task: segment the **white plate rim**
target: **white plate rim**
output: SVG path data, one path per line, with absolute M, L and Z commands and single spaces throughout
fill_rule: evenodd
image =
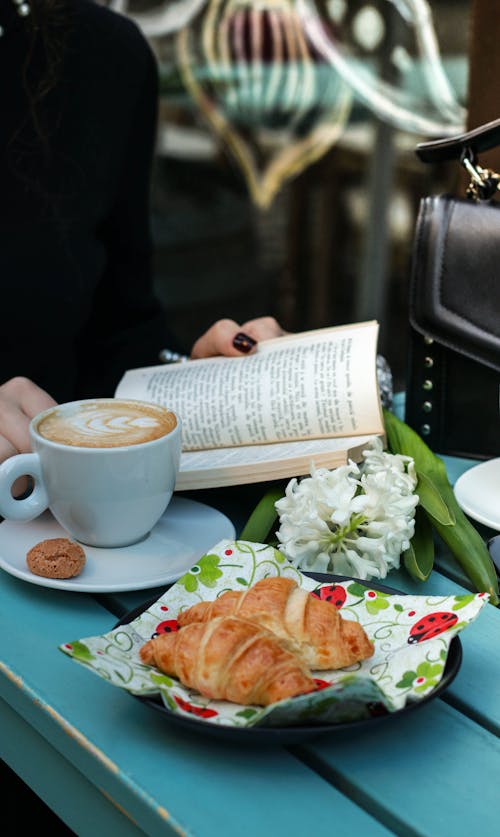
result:
M 460 507 L 466 514 L 477 522 L 495 530 L 500 531 L 500 458 L 493 458 L 485 461 L 473 466 L 463 473 L 457 480 L 454 486 L 454 491 L 456 499 Z M 494 518 L 484 513 L 474 505 L 471 504 L 468 498 L 471 484 L 477 490 L 484 478 L 485 472 L 489 474 L 490 471 L 494 473 L 498 471 L 499 491 L 498 503 L 499 505 L 499 513 L 498 518 Z
M 145 577 L 142 581 L 121 579 L 116 582 L 85 582 L 78 576 L 73 579 L 54 579 L 35 575 L 27 568 L 21 568 L 8 559 L 0 552 L 0 568 L 16 578 L 38 586 L 80 593 L 111 593 L 150 589 L 175 582 L 196 563 L 197 559 L 217 542 L 224 539 L 235 539 L 235 528 L 231 520 L 220 511 L 204 503 L 174 495 L 163 517 L 179 508 L 190 511 L 194 514 L 203 514 L 213 525 L 214 534 L 202 549 L 198 542 L 194 544 L 190 541 L 191 527 L 186 526 L 182 536 L 189 545 L 196 549 L 196 554 L 190 554 L 181 570 L 158 573 Z M 50 516 L 49 524 L 53 531 L 47 537 L 69 537 L 64 529 Z M 21 524 L 23 528 L 28 527 L 36 527 L 40 517 L 30 522 Z M 2 531 L 1 527 L 13 523 L 9 521 L 2 521 L 0 525 L 0 551 L 2 548 Z M 93 553 L 102 551 L 93 548 Z M 34 538 L 33 545 L 38 541 Z M 37 540 L 43 540 L 43 536 Z

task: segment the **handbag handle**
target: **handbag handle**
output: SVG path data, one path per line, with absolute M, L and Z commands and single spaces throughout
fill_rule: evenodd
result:
M 467 171 L 471 178 L 467 191 L 467 197 L 474 201 L 490 201 L 500 188 L 500 175 L 490 169 L 483 168 L 477 162 L 477 154 L 488 150 L 500 144 L 500 118 L 482 125 L 468 132 L 446 138 L 418 144 L 415 150 L 419 159 L 426 163 L 436 163 L 455 160 L 459 160 L 461 164 Z
M 470 152 L 469 159 L 474 162 L 478 153 L 484 152 L 500 144 L 500 118 L 491 122 L 482 125 L 468 132 L 451 137 L 418 144 L 416 148 L 416 153 L 420 160 L 427 163 L 436 163 L 455 160 L 461 160 L 465 150 Z

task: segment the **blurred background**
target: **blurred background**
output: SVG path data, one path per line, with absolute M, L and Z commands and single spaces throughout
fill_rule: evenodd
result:
M 272 313 L 286 329 L 294 331 L 375 318 L 381 323 L 379 348 L 392 366 L 396 390 L 404 387 L 408 322 L 408 286 L 413 232 L 420 198 L 426 194 L 453 190 L 458 174 L 455 166 L 434 168 L 420 163 L 413 152 L 418 142 L 464 130 L 467 93 L 470 4 L 467 0 L 302 0 L 180 0 L 166 3 L 153 0 L 103 0 L 103 4 L 135 19 L 148 38 L 159 61 L 161 79 L 159 132 L 154 172 L 152 225 L 155 245 L 155 283 L 180 343 L 187 352 L 195 338 L 218 317 L 230 317 L 240 321 Z

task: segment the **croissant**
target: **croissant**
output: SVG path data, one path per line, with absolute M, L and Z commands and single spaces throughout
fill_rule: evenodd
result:
M 159 634 L 141 647 L 139 654 L 143 663 L 155 666 L 166 674 L 176 677 L 186 686 L 195 689 L 206 697 L 231 701 L 240 704 L 253 704 L 265 706 L 285 698 L 316 690 L 315 681 L 303 662 L 287 647 L 287 643 L 256 624 L 237 617 L 221 617 L 205 623 L 194 623 L 176 632 Z
M 294 643 L 296 651 L 310 669 L 322 670 L 343 668 L 372 656 L 374 649 L 362 626 L 355 621 L 343 619 L 336 608 L 330 603 L 312 596 L 292 579 L 283 577 L 272 577 L 261 580 L 244 592 L 228 591 L 212 602 L 202 601 L 178 614 L 178 624 L 180 628 L 196 622 L 205 622 L 217 617 L 232 615 L 256 622 L 281 637 Z

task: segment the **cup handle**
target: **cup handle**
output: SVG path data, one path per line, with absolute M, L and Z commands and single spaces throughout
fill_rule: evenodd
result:
M 49 503 L 41 472 L 41 466 L 38 454 L 34 453 L 14 455 L 0 465 L 0 515 L 11 520 L 28 521 L 38 516 L 48 507 Z M 14 499 L 11 491 L 14 483 L 19 477 L 28 475 L 34 478 L 34 487 L 32 493 L 24 499 Z

